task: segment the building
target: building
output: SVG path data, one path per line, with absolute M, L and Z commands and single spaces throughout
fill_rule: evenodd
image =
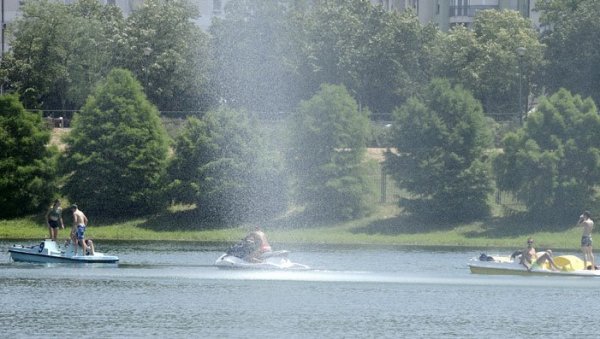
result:
M 422 24 L 434 23 L 443 31 L 447 31 L 454 26 L 461 25 L 470 26 L 473 21 L 475 15 L 478 11 L 491 9 L 496 10 L 515 10 L 520 12 L 523 16 L 531 19 L 534 25 L 539 28 L 539 13 L 535 11 L 535 4 L 536 0 L 370 0 L 373 4 L 382 6 L 388 10 L 404 11 L 409 9 L 414 10 Z

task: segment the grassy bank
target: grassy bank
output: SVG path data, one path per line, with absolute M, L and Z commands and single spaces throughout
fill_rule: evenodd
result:
M 581 230 L 573 225 L 542 225 L 534 225 L 517 217 L 491 218 L 482 222 L 454 225 L 440 225 L 420 222 L 405 216 L 398 216 L 398 209 L 392 205 L 383 205 L 370 217 L 341 223 L 322 225 L 310 225 L 306 223 L 300 223 L 296 217 L 290 216 L 262 224 L 273 244 L 371 244 L 394 245 L 439 246 L 458 246 L 482 248 L 519 248 L 525 245 L 526 237 L 533 236 L 536 240 L 536 246 L 541 249 L 548 248 L 578 251 Z M 91 221 L 86 235 L 97 240 L 160 240 L 216 242 L 234 242 L 241 238 L 254 225 L 241 225 L 227 229 L 216 225 L 198 223 L 192 211 L 170 211 L 158 216 L 128 220 Z M 0 239 L 25 239 L 38 240 L 48 236 L 48 232 L 40 216 L 8 220 L 0 220 Z M 70 224 L 66 230 L 59 230 L 59 238 L 67 238 Z

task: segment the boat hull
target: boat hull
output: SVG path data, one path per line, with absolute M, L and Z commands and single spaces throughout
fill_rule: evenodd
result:
M 278 251 L 276 252 L 269 252 L 264 255 L 261 262 L 249 262 L 235 256 L 226 253 L 220 256 L 215 262 L 214 266 L 215 266 L 221 269 L 239 269 L 262 270 L 306 270 L 311 268 L 302 264 L 291 262 L 287 257 L 287 251 Z
M 45 240 L 39 245 L 26 247 L 21 245 L 13 245 L 8 251 L 12 260 L 16 262 L 47 263 L 104 263 L 113 264 L 118 263 L 119 259 L 117 256 L 105 255 L 103 253 L 97 252 L 93 255 L 74 255 L 72 247 L 62 248 L 56 244 L 56 242 L 49 240 Z
M 556 276 L 571 276 L 594 277 L 600 277 L 600 270 L 589 270 L 581 269 L 583 266 L 579 258 L 572 256 L 557 256 L 555 261 L 562 270 L 556 271 L 542 267 L 528 270 L 516 260 L 511 260 L 504 257 L 498 257 L 498 259 L 490 261 L 471 260 L 468 265 L 472 274 L 500 275 L 521 275 Z M 572 268 L 577 266 L 577 270 Z

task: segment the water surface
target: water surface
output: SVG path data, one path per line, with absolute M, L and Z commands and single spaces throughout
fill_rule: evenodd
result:
M 82 336 L 87 337 L 160 337 L 262 338 L 415 337 L 499 338 L 538 337 L 596 337 L 600 330 L 597 318 L 600 296 L 600 279 L 573 277 L 484 276 L 468 273 L 467 260 L 480 254 L 480 249 L 445 249 L 439 250 L 399 247 L 336 247 L 332 246 L 292 247 L 291 260 L 312 266 L 313 270 L 298 272 L 219 270 L 211 265 L 222 252 L 222 246 L 184 243 L 111 243 L 97 245 L 99 251 L 120 256 L 121 264 L 84 266 L 11 263 L 6 249 L 13 243 L 0 242 L 0 330 L 4 337 L 27 337 L 44 335 L 50 337 Z

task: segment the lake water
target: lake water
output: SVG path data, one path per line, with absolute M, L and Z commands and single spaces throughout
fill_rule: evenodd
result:
M 119 266 L 83 266 L 12 263 L 6 251 L 12 243 L 0 241 L 0 338 L 40 337 L 63 338 L 69 337 L 188 338 L 397 338 L 405 337 L 454 338 L 518 338 L 522 337 L 565 338 L 597 337 L 600 332 L 600 278 L 493 276 L 471 274 L 466 264 L 468 259 L 479 256 L 481 249 L 447 249 L 439 250 L 399 247 L 337 247 L 331 246 L 289 247 L 291 260 L 311 266 L 313 270 L 298 272 L 249 271 L 220 270 L 211 266 L 225 246 L 179 243 L 97 243 L 97 251 L 120 256 Z M 509 251 L 487 250 L 488 254 L 508 254 Z

